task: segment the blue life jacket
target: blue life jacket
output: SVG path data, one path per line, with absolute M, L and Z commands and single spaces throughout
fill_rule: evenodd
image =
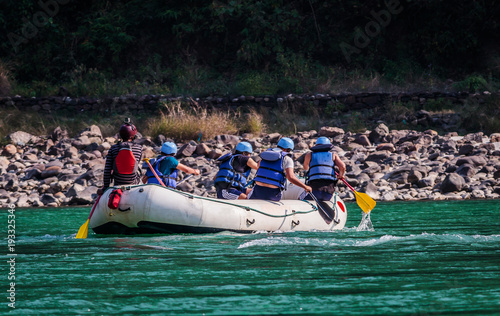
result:
M 257 171 L 256 176 L 254 180 L 264 183 L 278 186 L 282 190 L 285 188 L 286 176 L 283 164 L 284 157 L 288 155 L 288 153 L 281 151 L 271 150 L 267 150 L 260 154 L 261 159 L 259 168 Z
M 220 166 L 214 182 L 224 185 L 228 188 L 234 188 L 238 190 L 242 190 L 245 186 L 247 182 L 247 179 L 251 171 L 251 169 L 243 173 L 236 171 L 233 166 L 233 162 L 236 157 L 241 156 L 240 154 L 234 155 L 229 153 L 217 159 L 222 162 Z
M 176 168 L 171 174 L 165 175 L 159 171 L 158 167 L 160 162 L 168 156 L 162 156 L 157 159 L 151 159 L 150 162 L 154 170 L 158 176 L 163 182 L 167 187 L 176 188 L 177 182 L 177 177 L 178 173 Z M 152 183 L 155 184 L 160 184 L 153 173 L 149 167 L 148 165 L 147 167 L 146 175 L 148 178 L 148 184 Z
M 337 180 L 334 167 L 336 166 L 333 160 L 333 153 L 323 148 L 314 148 L 316 147 L 311 148 L 313 152 L 311 154 L 311 162 L 310 160 L 308 175 L 306 183 L 312 180 L 322 179 L 335 181 Z

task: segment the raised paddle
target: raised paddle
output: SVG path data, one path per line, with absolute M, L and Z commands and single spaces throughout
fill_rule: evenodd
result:
M 87 220 L 80 228 L 75 238 L 82 239 L 88 238 L 87 237 L 88 233 L 88 229 L 89 221 L 91 218 L 96 207 L 99 202 L 102 195 L 99 195 L 93 207 Z
M 369 195 L 355 191 L 353 187 L 343 178 L 341 180 L 354 192 L 356 199 L 356 201 L 358 205 L 363 211 L 364 212 L 368 214 L 371 210 L 373 210 L 376 205 L 376 201 L 372 199 Z M 338 172 L 335 172 L 337 176 L 338 176 Z
M 143 161 L 145 161 L 148 165 L 153 174 L 161 185 L 165 187 L 166 187 L 162 180 L 159 177 L 154 170 L 149 161 L 149 158 L 144 158 Z

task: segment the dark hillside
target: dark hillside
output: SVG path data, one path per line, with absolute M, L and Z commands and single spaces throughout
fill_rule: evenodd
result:
M 461 80 L 474 75 L 494 83 L 499 77 L 500 4 L 494 0 L 474 1 L 359 1 L 355 0 L 339 1 L 280 1 L 276 0 L 260 1 L 247 0 L 233 1 L 87 1 L 55 0 L 25 1 L 9 0 L 0 2 L 0 63 L 9 70 L 11 82 L 37 86 L 65 84 L 79 79 L 109 81 L 124 79 L 168 86 L 173 93 L 191 80 L 208 82 L 213 80 L 218 93 L 224 92 L 217 80 L 265 80 L 254 76 L 264 73 L 273 78 L 288 77 L 289 85 L 280 89 L 317 90 L 317 86 L 307 87 L 299 81 L 323 75 L 323 80 L 331 79 L 341 69 L 348 73 L 377 74 L 385 80 L 404 86 L 406 81 L 426 74 L 441 79 Z

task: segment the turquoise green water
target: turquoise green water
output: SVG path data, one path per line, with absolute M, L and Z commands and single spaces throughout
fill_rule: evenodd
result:
M 371 215 L 374 231 L 356 231 L 362 215 L 355 203 L 348 204 L 349 216 L 346 228 L 338 232 L 312 232 L 244 235 L 229 233 L 206 235 L 139 236 L 131 237 L 98 237 L 89 231 L 89 238 L 77 240 L 73 237 L 89 215 L 90 208 L 42 209 L 15 209 L 15 247 L 11 253 L 4 246 L 1 283 L 3 295 L 0 310 L 1 314 L 34 315 L 145 315 L 274 315 L 279 314 L 330 315 L 419 315 L 436 314 L 461 315 L 500 314 L 500 205 L 498 201 L 379 203 Z M 8 260 L 15 256 L 15 290 L 10 292 Z M 10 293 L 15 293 L 15 310 L 8 306 Z M 8 212 L 2 209 L 3 226 L 7 228 Z M 9 240 L 4 232 L 4 245 Z

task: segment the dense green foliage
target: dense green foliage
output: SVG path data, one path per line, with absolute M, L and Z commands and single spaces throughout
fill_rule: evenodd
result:
M 43 91 L 46 86 L 73 83 L 74 93 L 83 94 L 93 89 L 96 94 L 110 93 L 104 87 L 125 81 L 135 83 L 133 89 L 145 88 L 154 92 L 240 93 L 314 92 L 321 84 L 334 78 L 342 80 L 346 73 L 379 74 L 391 82 L 403 84 L 417 77 L 464 79 L 472 76 L 491 82 L 500 78 L 500 58 L 498 54 L 500 42 L 500 4 L 493 0 L 461 1 L 426 0 L 417 1 L 345 0 L 282 1 L 278 0 L 148 1 L 130 0 L 102 1 L 46 0 L 5 0 L 0 3 L 0 60 L 9 70 L 13 81 Z M 83 86 L 85 82 L 96 82 L 95 86 Z

